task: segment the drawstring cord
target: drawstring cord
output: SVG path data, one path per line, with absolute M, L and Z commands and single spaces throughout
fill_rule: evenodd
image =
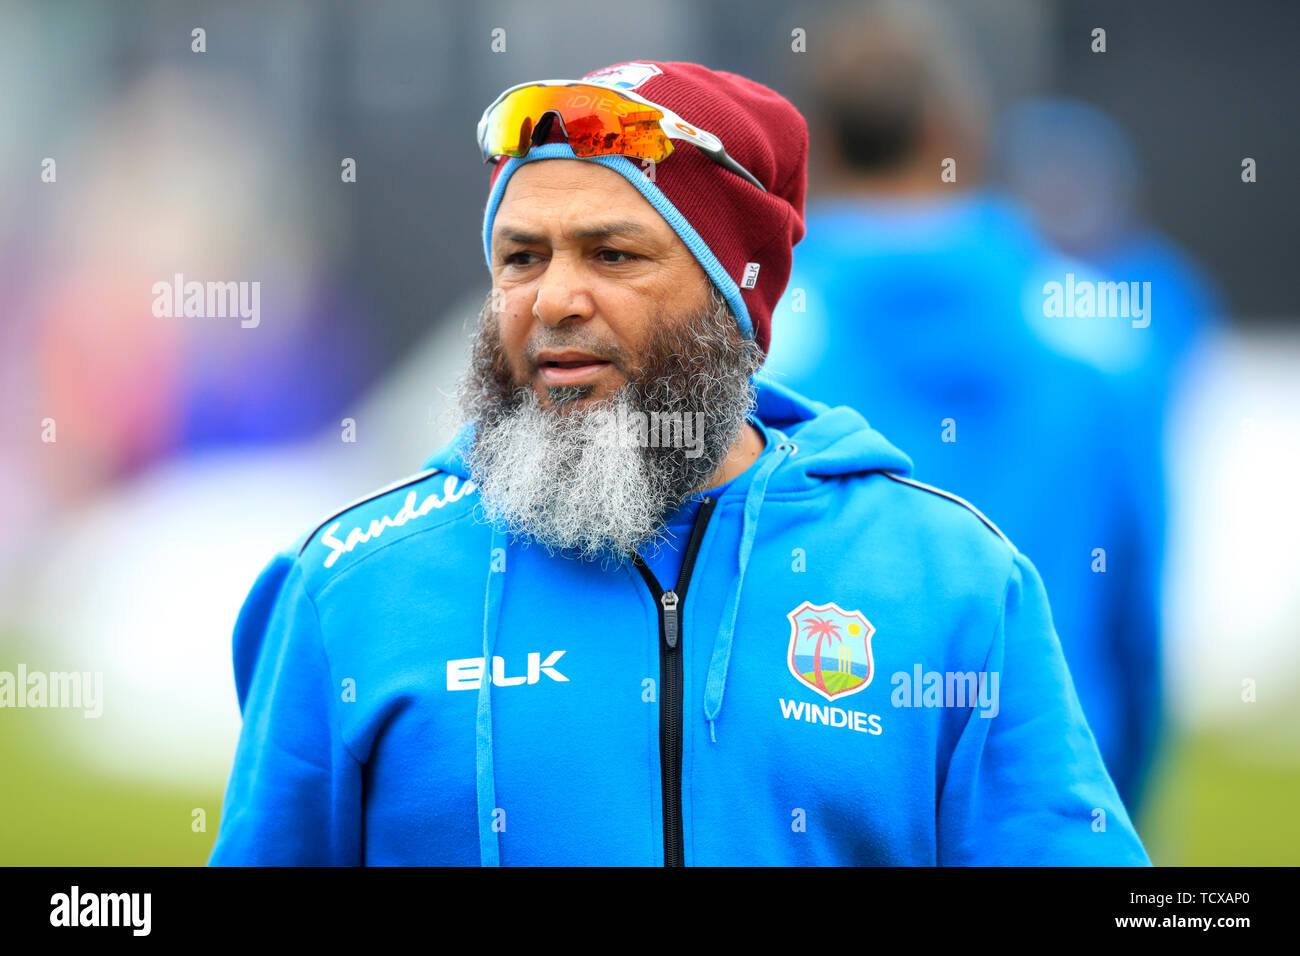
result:
M 781 441 L 776 447 L 775 452 L 756 472 L 745 497 L 742 527 L 738 556 L 738 573 L 733 582 L 722 617 L 722 626 L 716 637 L 707 675 L 704 699 L 706 720 L 709 724 L 710 742 L 716 743 L 715 725 L 722 706 L 742 586 L 758 525 L 759 513 L 763 503 L 769 478 L 775 469 L 789 456 L 797 452 L 797 446 L 788 441 Z
M 481 867 L 500 867 L 499 831 L 493 828 L 496 809 L 491 700 L 493 654 L 498 624 L 504 573 L 504 567 L 499 571 L 494 568 L 498 547 L 504 555 L 506 540 L 494 525 L 491 537 L 483 617 L 483 672 L 478 694 L 476 720 L 476 790 L 478 817 L 478 829 Z

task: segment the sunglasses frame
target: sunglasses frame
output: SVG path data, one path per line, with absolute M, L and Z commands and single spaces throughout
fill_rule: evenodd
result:
M 490 154 L 484 143 L 489 117 L 492 111 L 514 92 L 531 87 L 585 86 L 594 88 L 658 110 L 664 115 L 658 122 L 662 131 L 669 139 L 685 141 L 697 147 L 716 163 L 733 172 L 763 191 L 767 191 L 757 178 L 727 154 L 720 139 L 709 132 L 687 123 L 671 110 L 632 91 L 585 80 L 568 80 L 555 79 L 521 83 L 504 90 L 484 111 L 477 125 L 477 140 L 485 162 L 506 154 Z M 555 110 L 547 110 L 539 120 L 550 114 L 559 122 L 567 140 L 568 132 L 562 116 Z

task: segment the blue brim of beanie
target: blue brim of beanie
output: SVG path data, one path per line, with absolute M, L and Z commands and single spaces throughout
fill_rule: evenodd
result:
M 746 338 L 752 339 L 754 335 L 752 323 L 738 285 L 727 273 L 709 247 L 680 212 L 634 162 L 623 156 L 577 157 L 568 142 L 555 142 L 533 147 L 524 158 L 509 157 L 494 184 L 486 205 L 483 228 L 483 241 L 485 260 L 491 271 L 490 238 L 494 219 L 508 181 L 515 171 L 524 164 L 540 160 L 562 158 L 598 163 L 617 172 L 633 185 L 663 217 L 695 257 L 722 295 L 736 317 L 739 329 Z

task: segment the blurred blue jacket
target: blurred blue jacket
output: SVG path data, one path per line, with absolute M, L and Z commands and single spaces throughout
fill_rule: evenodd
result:
M 991 193 L 975 192 L 935 201 L 880 199 L 824 199 L 809 205 L 807 238 L 796 248 L 793 276 L 775 315 L 767 375 L 822 402 L 852 406 L 913 459 L 916 478 L 963 496 L 995 521 L 1040 571 L 1050 600 L 1055 624 L 1087 718 L 1122 797 L 1135 814 L 1162 721 L 1159 608 L 1164 501 L 1158 430 L 1151 409 L 1150 332 L 1122 318 L 1055 320 L 1044 316 L 1044 284 L 1073 271 L 1080 280 L 1098 277 L 1084 264 L 1064 260 L 1040 239 L 1018 208 Z

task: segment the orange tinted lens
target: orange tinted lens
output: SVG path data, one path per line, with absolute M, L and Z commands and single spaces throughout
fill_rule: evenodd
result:
M 658 125 L 663 113 L 652 107 L 626 99 L 610 89 L 588 85 L 525 87 L 507 96 L 488 116 L 483 145 L 486 156 L 503 155 L 518 157 L 527 154 L 533 132 L 550 111 L 561 116 L 573 152 L 578 156 L 625 155 L 660 162 L 672 152 L 672 144 Z

